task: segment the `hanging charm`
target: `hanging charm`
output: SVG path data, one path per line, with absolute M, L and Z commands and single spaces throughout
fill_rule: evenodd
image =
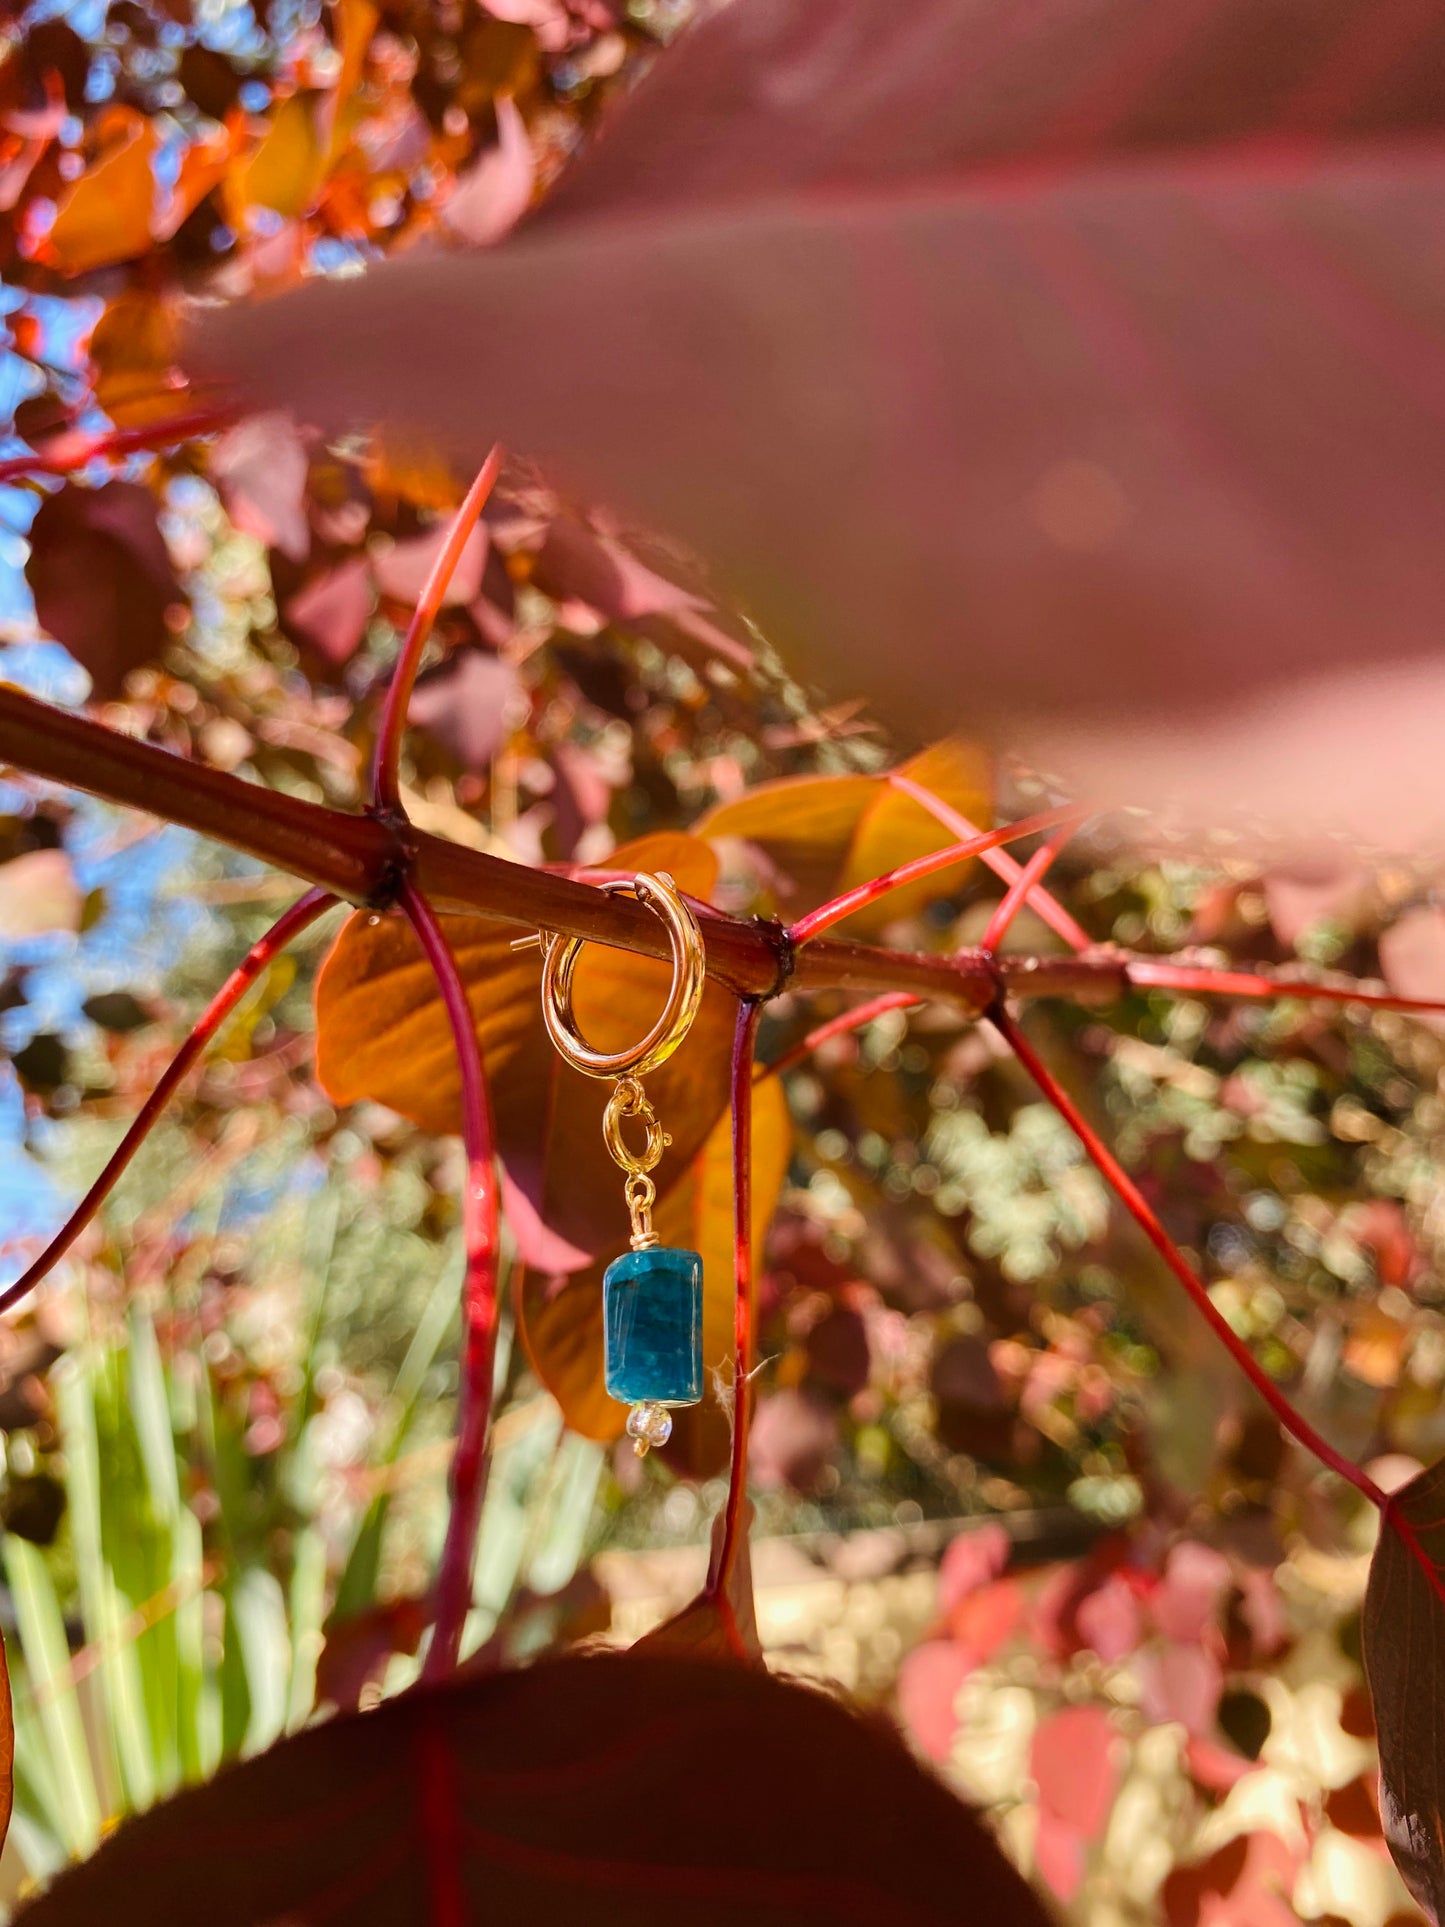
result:
M 639 1456 L 665 1443 L 672 1431 L 671 1408 L 694 1404 L 702 1398 L 702 1260 L 697 1251 L 661 1246 L 651 1218 L 657 1190 L 651 1175 L 670 1141 L 642 1086 L 642 1076 L 668 1059 L 686 1037 L 702 997 L 706 958 L 697 922 L 670 876 L 662 873 L 603 884 L 608 892 L 632 894 L 667 924 L 674 975 L 665 1006 L 654 1027 L 639 1044 L 613 1054 L 594 1050 L 578 1033 L 572 1008 L 573 977 L 583 942 L 543 933 L 543 1016 L 550 1036 L 565 1059 L 584 1074 L 618 1080 L 604 1113 L 604 1138 L 610 1155 L 626 1174 L 624 1189 L 631 1225 L 630 1250 L 608 1265 L 603 1280 L 606 1392 L 631 1407 L 625 1428 Z M 629 1144 L 624 1128 L 629 1122 L 642 1133 L 641 1146 Z

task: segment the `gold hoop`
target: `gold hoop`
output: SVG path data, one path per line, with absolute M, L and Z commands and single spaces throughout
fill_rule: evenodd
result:
M 666 1061 L 684 1040 L 699 1007 L 705 980 L 705 952 L 698 924 L 669 874 L 639 874 L 630 880 L 611 880 L 600 887 L 610 894 L 629 894 L 657 914 L 667 926 L 674 974 L 664 1008 L 655 1025 L 639 1043 L 617 1052 L 605 1053 L 590 1046 L 577 1030 L 572 1000 L 574 972 L 585 940 L 576 937 L 546 939 L 542 986 L 542 1007 L 545 1026 L 557 1050 L 576 1069 L 595 1078 L 641 1076 Z

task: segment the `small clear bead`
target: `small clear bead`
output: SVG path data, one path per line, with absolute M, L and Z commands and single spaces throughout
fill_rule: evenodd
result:
M 663 1446 L 671 1436 L 673 1422 L 668 1408 L 654 1402 L 644 1402 L 631 1407 L 626 1423 L 626 1433 L 633 1440 L 634 1450 L 639 1457 L 644 1456 L 650 1448 Z

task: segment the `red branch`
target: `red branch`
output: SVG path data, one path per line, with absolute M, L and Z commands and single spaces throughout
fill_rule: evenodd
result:
M 726 1615 L 732 1613 L 729 1585 L 745 1539 L 747 1510 L 746 1486 L 752 1396 L 754 1263 L 752 1236 L 752 1101 L 754 1052 L 761 1005 L 750 1000 L 739 1003 L 731 1066 L 731 1105 L 733 1164 L 735 1300 L 734 1365 L 734 1406 L 729 1482 L 721 1550 L 708 1589 Z
M 0 461 L 0 485 L 33 476 L 68 474 L 97 460 L 120 458 L 126 455 L 176 446 L 227 427 L 236 419 L 236 410 L 213 408 L 192 411 L 133 428 L 90 435 L 71 429 L 60 432 L 27 455 Z
M 981 949 L 992 954 L 1006 935 L 1015 919 L 1071 835 L 1073 826 L 1067 825 L 1050 839 L 1021 867 L 991 916 L 981 941 Z
M 913 799 L 960 839 L 979 835 L 978 826 L 934 793 L 895 769 L 887 774 L 890 785 Z M 1030 907 L 1072 949 L 1081 952 L 1093 947 L 1089 936 L 1052 894 L 1036 884 L 1029 892 Z M 1008 851 L 1001 848 L 981 853 L 982 859 L 1010 887 L 1018 880 L 1022 867 Z
M 118 1147 L 70 1217 L 32 1265 L 0 1295 L 0 1313 L 12 1309 L 47 1275 L 90 1221 L 129 1165 L 159 1118 L 173 1092 L 236 1005 L 278 954 L 298 935 L 338 901 L 325 890 L 312 889 L 291 906 L 254 945 L 216 993 L 155 1086 Z
M 1202 1280 L 1196 1275 L 1134 1183 L 1031 1046 L 1020 1027 L 1001 1002 L 988 1015 L 1039 1088 L 1077 1136 L 1088 1155 L 1177 1278 L 1239 1367 L 1285 1429 L 1321 1461 L 1379 1508 L 1386 1506 L 1386 1495 L 1367 1474 L 1341 1455 L 1305 1420 L 1264 1370 L 1212 1301 Z
M 485 1452 L 490 1416 L 498 1303 L 498 1204 L 491 1119 L 479 1046 L 463 981 L 437 918 L 425 898 L 408 877 L 402 885 L 401 904 L 431 965 L 450 1025 L 461 1078 L 466 1173 L 463 1206 L 465 1269 L 463 1292 L 464 1337 L 456 1448 L 451 1467 L 451 1509 L 436 1585 L 436 1613 L 424 1676 L 434 1680 L 454 1671 L 472 1595 L 472 1572 L 485 1483 Z
M 371 793 L 373 807 L 385 814 L 403 814 L 399 792 L 399 764 L 401 744 L 421 658 L 444 596 L 465 547 L 497 479 L 502 460 L 500 444 L 493 446 L 465 496 L 429 575 L 396 660 L 381 719 L 373 757 Z
M 903 864 L 844 893 L 803 916 L 791 928 L 789 934 L 794 946 L 801 946 L 835 924 L 878 901 L 882 897 L 945 868 L 981 855 L 1002 845 L 1067 823 L 1074 826 L 1088 813 L 1073 807 L 1059 807 L 972 837 Z

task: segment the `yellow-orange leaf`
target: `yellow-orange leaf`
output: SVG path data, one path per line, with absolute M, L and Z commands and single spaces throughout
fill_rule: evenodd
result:
M 59 199 L 56 216 L 46 240 L 46 256 L 62 274 L 77 275 L 126 260 L 147 251 L 151 245 L 155 184 L 151 162 L 157 143 L 156 131 L 145 117 L 131 108 L 115 107 L 107 111 L 98 125 L 98 152 L 88 169 Z
M 541 960 L 537 951 L 511 951 L 517 927 L 459 915 L 441 920 L 466 985 L 487 1072 L 499 1148 L 514 1189 L 508 1203 L 524 1256 L 536 1263 L 547 1244 L 537 1225 L 572 1249 L 549 1257 L 553 1266 L 582 1265 L 592 1254 L 621 1248 L 629 1229 L 620 1173 L 602 1144 L 602 1117 L 611 1086 L 564 1065 L 545 1034 L 540 1011 Z M 344 926 L 317 980 L 317 1070 L 325 1090 L 340 1103 L 370 1099 L 388 1105 L 431 1132 L 453 1132 L 460 1128 L 460 1084 L 450 1031 L 427 964 L 405 922 L 357 912 Z M 661 1197 L 685 1175 L 725 1104 L 735 1001 L 709 982 L 691 1032 L 674 1057 L 647 1078 L 647 1091 L 673 1140 L 655 1174 Z M 647 1032 L 665 996 L 669 965 L 591 944 L 578 962 L 573 1003 L 582 1032 L 603 1049 L 617 1049 Z M 708 846 L 688 836 L 660 834 L 621 848 L 608 863 L 622 870 L 667 870 L 694 897 L 707 898 L 716 878 L 716 859 Z
M 289 219 L 298 217 L 311 207 L 321 184 L 326 154 L 318 129 L 318 96 L 298 92 L 281 103 L 272 114 L 267 128 L 249 159 L 231 174 L 229 184 L 238 213 L 254 207 L 265 207 Z
M 761 846 L 779 873 L 775 887 L 780 911 L 790 918 L 847 889 L 958 839 L 919 803 L 890 784 L 882 774 L 788 778 L 761 784 L 733 802 L 720 805 L 696 825 L 698 834 L 712 838 L 739 838 Z M 992 807 L 992 765 L 983 750 L 954 739 L 929 748 L 900 767 L 902 772 L 983 829 L 988 826 Z M 897 892 L 849 920 L 848 928 L 861 932 L 916 910 L 956 885 L 960 872 L 949 871 L 941 879 L 930 879 Z
M 175 361 L 178 338 L 178 320 L 175 305 L 149 292 L 137 289 L 125 291 L 106 307 L 92 334 L 90 348 L 97 403 L 118 427 L 129 428 L 176 413 L 177 395 L 169 383 Z

